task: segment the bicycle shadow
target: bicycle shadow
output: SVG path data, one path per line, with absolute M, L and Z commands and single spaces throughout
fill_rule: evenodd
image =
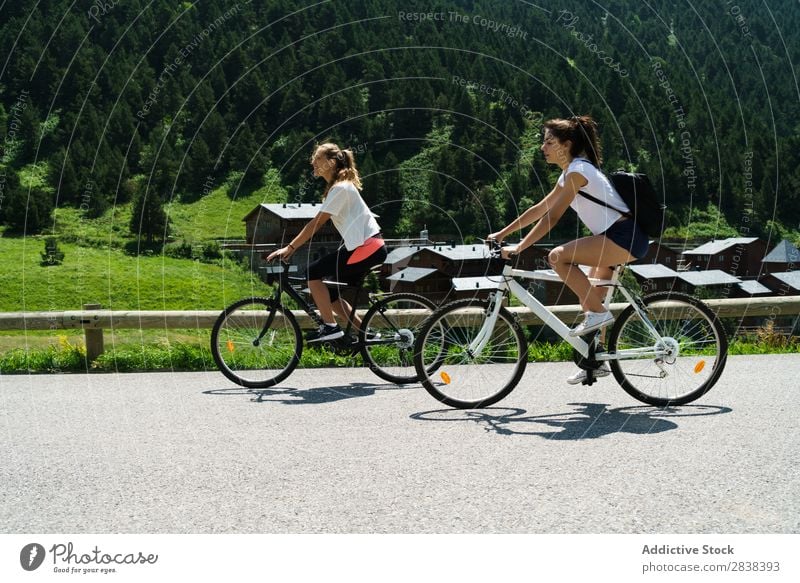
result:
M 412 419 L 426 421 L 453 422 L 475 422 L 484 429 L 502 435 L 529 435 L 555 440 L 573 440 L 594 439 L 618 433 L 628 433 L 644 435 L 660 433 L 678 428 L 678 424 L 670 419 L 675 418 L 730 413 L 732 409 L 721 406 L 687 405 L 660 409 L 646 406 L 623 407 L 609 409 L 607 404 L 597 403 L 568 403 L 578 409 L 569 412 L 540 415 L 528 415 L 526 410 L 518 408 L 488 408 L 480 410 L 466 410 L 448 409 L 423 412 L 410 415 Z M 558 428 L 559 430 L 543 430 L 547 428 Z
M 260 403 L 269 402 L 288 405 L 311 405 L 331 403 L 349 399 L 373 396 L 378 391 L 385 391 L 408 390 L 414 387 L 407 385 L 398 385 L 389 383 L 383 384 L 357 382 L 345 385 L 311 388 L 273 387 L 266 389 L 249 389 L 242 387 L 237 387 L 204 391 L 203 394 L 222 396 L 246 395 L 251 397 L 252 402 Z

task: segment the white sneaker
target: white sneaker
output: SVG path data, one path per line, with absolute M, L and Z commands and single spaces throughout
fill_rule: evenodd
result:
M 587 371 L 583 369 L 579 369 L 576 373 L 567 378 L 567 383 L 573 385 L 582 383 L 587 378 Z M 607 363 L 603 363 L 601 367 L 593 371 L 593 375 L 595 378 L 599 378 L 607 376 L 612 373 Z
M 611 324 L 616 319 L 610 311 L 600 312 L 592 312 L 590 311 L 586 313 L 585 320 L 570 331 L 570 336 L 580 336 L 607 326 Z

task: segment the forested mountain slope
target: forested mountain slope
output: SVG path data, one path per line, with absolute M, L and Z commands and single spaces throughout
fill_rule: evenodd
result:
M 278 179 L 292 200 L 316 200 L 321 190 L 308 177 L 308 157 L 314 143 L 329 138 L 355 149 L 365 178 L 365 194 L 388 232 L 408 235 L 425 226 L 441 236 L 484 235 L 551 187 L 554 176 L 537 152 L 542 118 L 592 112 L 601 125 L 607 167 L 635 167 L 648 173 L 665 197 L 676 232 L 698 218 L 707 222 L 709 202 L 720 210 L 736 234 L 769 234 L 771 228 L 797 229 L 800 222 L 800 147 L 798 71 L 800 6 L 791 0 L 764 2 L 577 1 L 535 2 L 524 1 L 254 0 L 250 2 L 139 0 L 112 1 L 28 0 L 0 3 L 0 127 L 5 132 L 0 170 L 0 220 L 8 226 L 5 234 L 46 232 L 54 227 L 52 209 L 70 206 L 96 217 L 119 203 L 133 201 L 132 233 L 157 240 L 165 236 L 163 205 L 172 200 L 194 201 L 227 180 L 235 183 L 231 197 Z

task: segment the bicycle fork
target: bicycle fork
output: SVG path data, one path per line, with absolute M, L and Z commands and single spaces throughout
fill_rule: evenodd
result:
M 492 335 L 502 304 L 504 293 L 502 290 L 497 290 L 492 296 L 483 325 L 467 349 L 468 355 L 473 359 L 478 357 L 488 343 Z

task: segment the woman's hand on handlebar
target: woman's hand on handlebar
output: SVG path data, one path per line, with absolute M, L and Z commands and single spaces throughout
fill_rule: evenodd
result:
M 518 245 L 513 245 L 509 246 L 501 247 L 501 257 L 506 260 L 510 260 L 511 256 L 515 256 L 519 254 Z
M 486 239 L 487 242 L 494 241 L 498 243 L 499 245 L 505 238 L 505 236 L 502 231 L 497 231 L 499 232 L 493 233 L 488 235 Z
M 295 251 L 291 245 L 287 245 L 270 253 L 266 258 L 268 262 L 272 262 L 276 259 L 280 259 L 282 261 L 286 261 L 293 255 Z

